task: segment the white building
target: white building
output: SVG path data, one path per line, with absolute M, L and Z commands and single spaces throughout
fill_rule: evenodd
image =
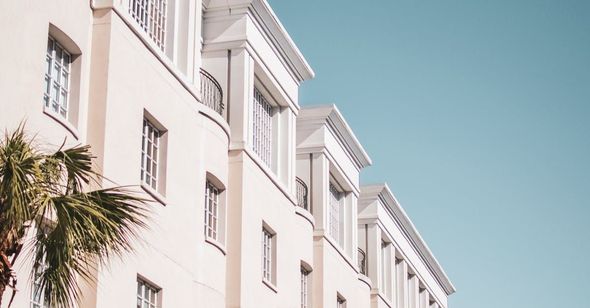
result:
M 13 129 L 25 118 L 29 132 L 38 132 L 38 140 L 51 144 L 90 144 L 96 157 L 96 167 L 109 179 L 121 185 L 137 185 L 154 200 L 149 229 L 142 234 L 143 242 L 136 244 L 136 252 L 96 270 L 97 283 L 85 284 L 81 308 L 145 307 L 278 307 L 346 307 L 447 308 L 447 297 L 456 290 L 386 185 L 360 186 L 359 173 L 372 162 L 335 106 L 300 108 L 298 101 L 298 86 L 314 76 L 313 72 L 265 0 L 22 0 L 0 2 L 0 32 L 4 43 L 0 53 L 4 74 L 0 74 L 0 128 Z M 18 263 L 20 289 L 12 307 L 41 307 L 28 280 L 31 264 Z

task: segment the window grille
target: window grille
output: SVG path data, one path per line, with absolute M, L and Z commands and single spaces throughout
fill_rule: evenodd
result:
M 158 189 L 158 173 L 160 152 L 160 140 L 163 133 L 154 126 L 154 125 L 144 118 L 143 123 L 142 145 L 141 176 L 142 183 L 144 183 L 156 190 Z
M 342 197 L 343 193 L 338 190 L 334 184 L 330 183 L 329 188 L 330 193 L 329 212 L 329 233 L 336 241 L 340 242 L 340 219 L 342 203 Z
M 272 282 L 273 277 L 272 268 L 272 251 L 273 247 L 272 246 L 272 242 L 273 234 L 266 229 L 264 227 L 262 230 L 262 261 L 263 279 L 268 282 Z
M 160 308 L 160 299 L 161 289 L 143 280 L 138 278 L 137 283 L 137 308 Z
M 68 113 L 68 105 L 70 85 L 70 77 L 71 55 L 53 38 L 49 35 L 48 40 L 45 64 L 44 92 L 43 99 L 45 107 L 51 110 L 62 117 L 67 119 Z
M 252 113 L 253 127 L 253 150 L 262 160 L 267 166 L 271 166 L 272 148 L 272 125 L 273 127 L 272 119 L 273 109 L 271 105 L 258 89 L 254 88 L 254 100 Z
M 140 27 L 156 44 L 163 52 L 165 48 L 166 24 L 167 4 L 167 0 L 129 0 L 129 12 L 132 18 L 137 22 Z
M 205 233 L 207 237 L 217 240 L 218 238 L 218 228 L 219 206 L 219 200 L 220 190 L 211 183 L 212 182 L 207 181 L 206 184 L 205 209 Z
M 309 302 L 309 277 L 310 271 L 309 271 L 302 267 L 301 270 L 301 308 L 308 308 L 310 307 Z
M 307 198 L 308 200 L 308 190 L 307 186 L 300 178 L 296 178 L 296 189 L 297 205 L 309 211 L 308 203 Z

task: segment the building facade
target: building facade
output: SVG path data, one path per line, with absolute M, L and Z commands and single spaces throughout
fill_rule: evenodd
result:
M 454 287 L 386 185 L 361 186 L 359 175 L 372 162 L 335 105 L 300 108 L 297 91 L 301 83 L 314 77 L 314 73 L 265 0 L 25 0 L 0 2 L 0 30 L 5 44 L 0 53 L 5 73 L 0 75 L 0 88 L 5 96 L 0 103 L 0 128 L 12 130 L 25 119 L 28 131 L 36 133 L 38 141 L 51 145 L 91 144 L 96 166 L 111 182 L 100 183 L 105 187 L 115 185 L 134 185 L 152 201 L 149 227 L 135 246 L 135 252 L 97 268 L 95 283 L 84 283 L 80 308 L 147 307 L 278 307 L 348 307 L 445 308 Z M 20 287 L 12 307 L 46 307 L 29 278 L 31 265 L 24 261 L 17 264 Z

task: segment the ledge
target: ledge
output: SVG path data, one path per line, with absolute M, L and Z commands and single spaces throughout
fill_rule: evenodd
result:
M 232 149 L 230 144 L 230 151 L 240 151 L 246 154 L 252 161 L 262 172 L 266 174 L 267 178 L 277 187 L 290 202 L 294 206 L 298 206 L 295 198 L 278 178 L 274 171 L 269 168 L 258 156 L 258 155 L 251 150 L 248 145 L 244 144 L 241 148 Z
M 262 283 L 265 285 L 275 293 L 278 293 L 278 291 L 275 285 L 270 282 L 269 282 L 264 279 L 263 278 Z
M 166 206 L 168 202 L 167 201 L 165 197 L 155 190 L 146 184 L 142 183 L 140 186 L 146 193 L 156 201 L 163 205 L 164 206 Z
M 311 224 L 312 228 L 315 228 L 315 221 L 312 214 L 307 210 L 304 209 L 299 206 L 295 206 L 295 211 L 296 215 L 298 215 L 302 217 L 306 220 Z
M 68 130 L 76 140 L 79 140 L 79 133 L 76 127 L 70 123 L 67 119 L 65 119 L 60 115 L 53 111 L 49 108 L 44 105 L 43 108 L 43 113 L 51 118 Z
M 147 35 L 129 16 L 122 5 L 117 5 L 111 1 L 99 1 L 96 0 L 92 2 L 92 9 L 111 9 L 117 17 L 122 21 L 147 49 L 179 83 L 197 102 L 197 111 L 206 117 L 212 120 L 220 126 L 224 130 L 229 140 L 230 132 L 229 125 L 224 117 L 211 108 L 202 103 L 201 95 L 196 84 L 192 81 L 188 80 L 186 75 L 178 69 L 174 63 L 168 57 Z
M 351 260 L 350 256 L 349 258 L 343 250 L 338 243 L 335 243 L 331 236 L 324 234 L 324 231 L 320 231 L 319 234 L 314 234 L 314 237 L 319 236 L 321 237 L 333 247 L 334 249 L 351 268 L 352 269 L 358 274 L 359 272 L 356 265 L 355 266 L 353 260 Z
M 225 245 L 221 243 L 216 240 L 206 236 L 205 238 L 205 242 L 208 243 L 218 249 L 224 256 L 227 255 L 227 252 L 225 248 Z
M 365 276 L 364 274 L 358 273 L 358 280 L 365 284 L 371 289 L 372 287 L 372 283 L 369 277 Z

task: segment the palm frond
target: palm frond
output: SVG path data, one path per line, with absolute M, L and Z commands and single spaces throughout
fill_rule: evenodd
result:
M 0 255 L 17 257 L 26 230 L 32 223 L 38 230 L 34 245 L 32 278 L 36 281 L 51 307 L 73 307 L 81 296 L 79 286 L 80 278 L 93 281 L 96 264 L 104 264 L 112 256 L 118 256 L 132 249 L 141 229 L 146 227 L 147 212 L 146 207 L 147 200 L 137 196 L 130 188 L 116 187 L 87 191 L 90 187 L 102 185 L 105 179 L 92 168 L 92 156 L 89 146 L 78 146 L 66 149 L 62 147 L 50 154 L 41 153 L 24 132 L 22 124 L 15 132 L 6 135 L 0 145 Z M 7 285 L 14 281 L 12 267 L 0 265 L 0 284 Z

